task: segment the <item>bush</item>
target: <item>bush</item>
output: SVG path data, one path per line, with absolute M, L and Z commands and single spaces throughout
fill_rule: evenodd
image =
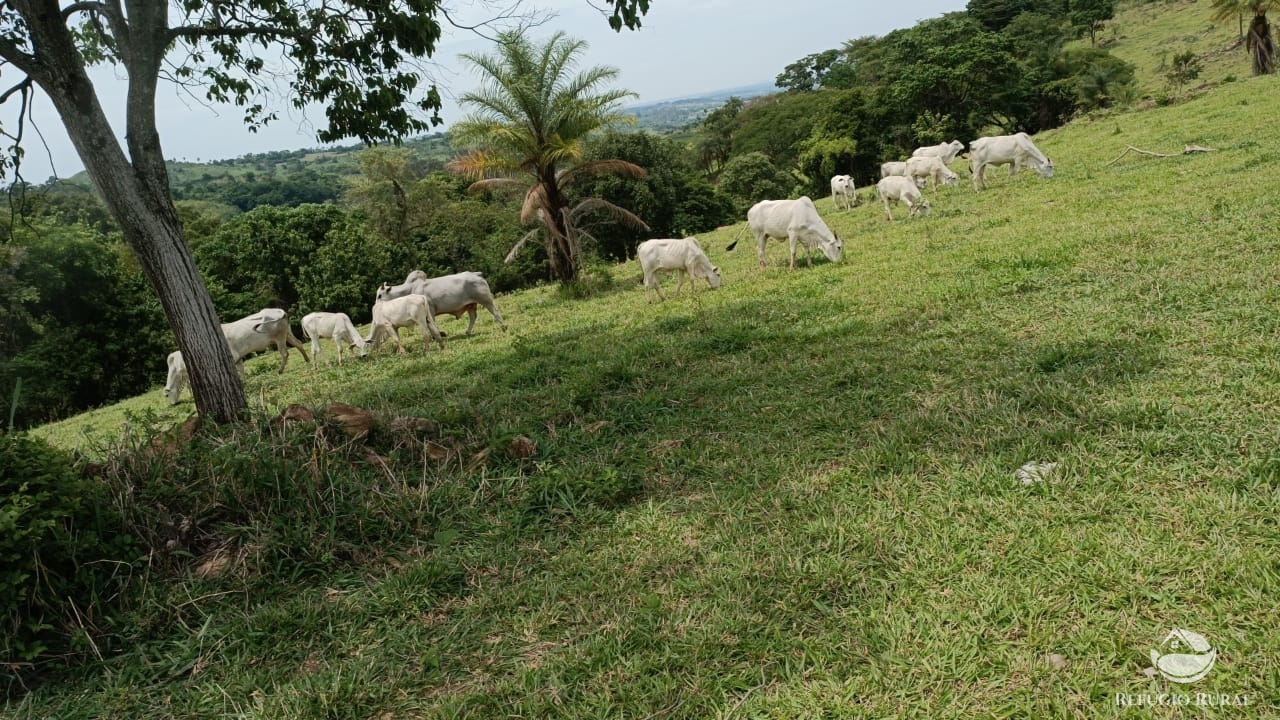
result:
M 123 574 L 117 571 L 136 555 L 131 537 L 121 531 L 119 515 L 111 509 L 101 486 L 83 478 L 74 468 L 70 457 L 44 441 L 19 433 L 0 435 L 0 662 L 13 668 L 50 656 L 79 650 L 88 633 L 101 624 L 106 599 L 117 596 Z

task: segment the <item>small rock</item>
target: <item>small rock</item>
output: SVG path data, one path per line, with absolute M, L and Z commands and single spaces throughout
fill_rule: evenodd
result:
M 1015 473 L 1015 478 L 1025 485 L 1033 484 L 1045 480 L 1048 474 L 1057 467 L 1057 462 L 1049 462 L 1031 461 L 1020 467 Z
M 1051 667 L 1056 670 L 1064 670 L 1067 666 L 1066 658 L 1062 655 L 1057 653 L 1053 653 L 1045 656 L 1045 662 Z

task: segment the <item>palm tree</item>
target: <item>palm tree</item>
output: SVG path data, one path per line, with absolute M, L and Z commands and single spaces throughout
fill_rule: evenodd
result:
M 647 230 L 647 226 L 631 212 L 598 198 L 588 198 L 571 207 L 567 191 L 582 177 L 604 173 L 640 178 L 646 174 L 642 167 L 620 160 L 583 161 L 583 140 L 593 131 L 635 119 L 621 113 L 618 103 L 624 98 L 637 96 L 628 90 L 597 90 L 620 73 L 615 67 L 593 67 L 570 77 L 578 56 L 588 45 L 558 32 L 541 46 L 513 31 L 498 36 L 498 55 L 462 55 L 483 74 L 481 89 L 463 95 L 460 102 L 476 109 L 450 130 L 456 144 L 472 148 L 449 165 L 453 170 L 477 180 L 469 188 L 474 191 L 516 186 L 526 191 L 520 217 L 523 223 L 539 225 L 517 242 L 506 258 L 509 263 L 527 242 L 541 234 L 544 238 L 553 276 L 563 284 L 575 279 L 581 266 L 581 240 L 589 237 L 582 222 L 586 214 L 602 211 L 613 218 Z
M 1275 72 L 1275 48 L 1266 14 L 1268 9 L 1279 4 L 1276 0 L 1213 0 L 1211 4 L 1212 19 L 1218 22 L 1227 20 L 1234 15 L 1238 17 L 1246 46 L 1252 57 L 1254 75 L 1269 74 Z M 1246 35 L 1243 31 L 1243 17 L 1246 11 L 1251 11 L 1255 14 Z

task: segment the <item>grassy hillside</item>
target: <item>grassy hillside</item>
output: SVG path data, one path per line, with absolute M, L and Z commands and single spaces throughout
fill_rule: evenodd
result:
M 289 403 L 349 402 L 384 417 L 425 416 L 439 422 L 448 453 L 405 441 L 313 459 L 321 508 L 347 494 L 350 468 L 371 483 L 378 502 L 409 501 L 420 510 L 394 520 L 413 540 L 357 547 L 348 561 L 283 555 L 228 539 L 229 571 L 183 583 L 154 608 L 152 632 L 66 682 L 38 688 L 4 717 L 335 717 L 919 718 L 1197 716 L 1264 718 L 1280 715 L 1279 592 L 1280 408 L 1280 245 L 1265 149 L 1280 143 L 1280 80 L 1265 77 L 1226 84 L 1187 103 L 1081 122 L 1036 139 L 1058 167 L 1055 179 L 996 177 L 982 195 L 963 184 L 934 194 L 930 218 L 888 223 L 875 203 L 836 213 L 827 198 L 817 204 L 845 241 L 844 262 L 788 271 L 777 243 L 761 270 L 749 242 L 726 254 L 739 225 L 700 238 L 726 277 L 723 288 L 646 306 L 635 263 L 612 268 L 615 290 L 582 300 L 545 288 L 498 298 L 511 332 L 482 317 L 473 339 L 448 319 L 449 349 L 401 356 L 383 351 L 361 362 L 312 370 L 294 360 L 281 378 L 264 361 L 251 365 L 248 392 L 264 419 L 258 443 L 315 443 L 322 435 L 275 433 L 265 421 Z M 192 407 L 165 408 L 158 392 L 39 431 L 60 444 L 93 450 L 92 437 L 184 417 Z M 1205 635 L 1220 653 L 1211 674 L 1190 686 L 1148 677 L 1149 654 L 1175 626 Z M 1189 711 L 1117 708 L 1116 697 L 1173 693 L 1247 699 L 1246 707 Z M 1042 483 L 1020 484 L 1013 471 L 1032 459 L 1059 463 Z M 1215 148 L 1204 154 L 1114 159 L 1128 145 L 1177 154 L 1186 143 Z M 502 453 L 516 434 L 538 443 L 533 459 L 510 459 Z M 332 518 L 360 529 L 386 518 Z
M 1167 80 L 1168 69 L 1175 55 L 1189 51 L 1195 53 L 1202 65 L 1200 76 L 1183 90 L 1197 91 L 1230 80 L 1249 77 L 1251 72 L 1249 55 L 1240 40 L 1240 25 L 1235 19 L 1220 23 L 1211 22 L 1210 3 L 1203 0 L 1167 0 L 1155 2 L 1130 1 L 1121 3 L 1114 19 L 1097 36 L 1098 45 L 1134 65 L 1141 85 L 1141 94 L 1153 98 L 1177 93 Z M 1251 17 L 1244 17 L 1246 26 Z

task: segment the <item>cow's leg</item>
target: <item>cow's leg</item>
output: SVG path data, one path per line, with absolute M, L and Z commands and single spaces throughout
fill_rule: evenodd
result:
M 477 317 L 477 308 L 475 303 L 472 303 L 467 306 L 467 311 L 469 318 L 469 323 L 465 335 L 469 337 L 472 335 L 472 331 Z
M 399 327 L 393 324 L 390 325 L 393 338 L 397 344 L 398 354 L 402 354 L 406 352 L 399 335 Z
M 343 362 L 344 340 L 347 340 L 342 333 L 334 332 L 333 339 L 337 353 L 338 363 L 340 366 Z M 316 364 L 319 363 L 317 352 L 313 350 L 313 355 L 316 359 Z
M 278 374 L 282 374 L 287 363 L 289 346 L 286 340 L 285 342 L 277 342 L 276 346 L 281 357 L 281 361 L 277 371 Z
M 429 351 L 430 344 L 430 340 L 434 339 L 442 352 L 445 348 L 443 338 L 435 322 L 431 313 L 427 313 L 425 319 L 425 327 L 420 322 L 420 329 L 423 335 L 425 350 Z
M 311 337 L 311 341 L 312 355 L 315 360 L 315 365 L 312 366 L 314 367 L 318 366 L 321 353 L 321 339 L 318 335 Z
M 681 292 L 687 272 L 683 268 L 676 271 L 678 282 L 676 290 L 674 294 L 678 296 Z M 692 278 L 690 278 L 691 282 L 692 285 Z
M 665 301 L 665 297 L 662 293 L 660 285 L 660 280 L 658 272 L 656 270 L 646 274 L 644 282 L 646 293 L 646 301 L 652 303 L 651 290 L 656 292 L 661 301 Z
M 500 325 L 505 332 L 507 329 L 505 322 L 501 314 L 496 307 L 496 305 L 492 300 L 488 300 L 481 303 L 491 314 Z
M 892 222 L 893 220 L 892 213 L 891 215 L 890 201 L 888 197 L 882 197 L 883 200 L 886 214 L 888 221 Z
M 291 330 L 287 330 L 286 339 L 287 346 L 291 346 L 297 348 L 304 358 L 304 361 L 310 363 L 311 361 L 306 351 L 305 346 L 297 337 L 293 335 Z M 287 348 L 283 351 L 287 354 Z
M 768 237 L 765 233 L 757 233 L 756 237 L 759 263 L 761 268 L 766 268 L 765 249 Z
M 795 259 L 797 247 L 797 239 L 793 233 L 789 233 L 788 241 L 789 243 L 789 269 L 794 269 L 795 265 Z

